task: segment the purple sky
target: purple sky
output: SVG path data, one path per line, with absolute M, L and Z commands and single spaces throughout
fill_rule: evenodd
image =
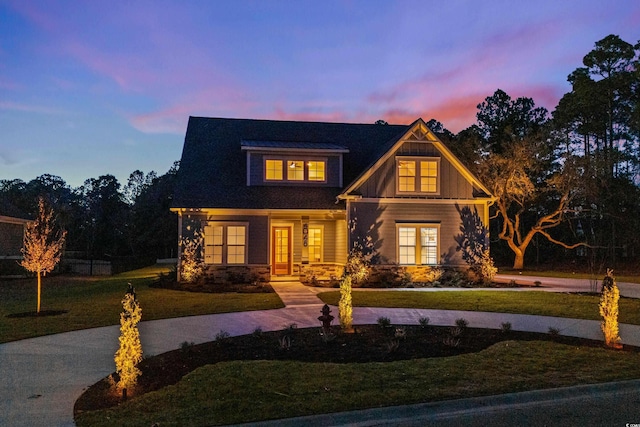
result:
M 566 79 L 599 40 L 612 33 L 633 44 L 640 40 L 640 2 L 633 0 L 517 0 L 321 1 L 239 0 L 217 1 L 69 1 L 0 0 L 0 179 L 31 179 L 46 173 L 62 176 L 74 188 L 88 179 L 111 173 L 124 185 L 133 170 L 164 172 L 180 157 L 188 116 L 196 116 L 373 123 L 378 119 L 400 124 L 434 117 L 455 133 L 475 123 L 476 105 L 499 88 L 511 95 L 532 97 L 537 104 L 553 110 L 561 96 L 571 89 Z

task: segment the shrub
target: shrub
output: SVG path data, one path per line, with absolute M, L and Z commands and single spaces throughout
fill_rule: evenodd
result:
M 291 347 L 291 339 L 290 335 L 286 334 L 279 338 L 279 345 L 281 350 L 289 350 Z
M 382 316 L 377 319 L 377 323 L 380 327 L 384 328 L 388 328 L 391 327 L 391 322 L 389 318 L 387 317 Z
M 395 329 L 394 336 L 395 338 L 400 339 L 402 340 L 406 338 L 407 334 L 406 328 L 404 327 L 396 327 Z
M 445 336 L 442 341 L 444 345 L 449 347 L 456 348 L 460 345 L 460 339 L 453 336 Z
M 455 321 L 456 326 L 462 329 L 464 329 L 468 327 L 468 322 L 467 320 L 463 318 L 460 318 Z
M 494 265 L 493 260 L 490 255 L 490 251 L 488 249 L 483 251 L 479 267 L 481 277 L 484 284 L 488 284 L 493 282 L 497 273 L 497 269 Z
M 257 337 L 261 337 L 263 333 L 263 331 L 261 327 L 257 327 L 253 330 L 252 334 L 253 336 L 257 338 Z
M 223 341 L 230 337 L 231 336 L 227 331 L 221 330 L 215 335 L 215 341 Z
M 613 348 L 621 348 L 619 332 L 618 316 L 619 308 L 619 291 L 614 278 L 612 270 L 608 270 L 603 281 L 603 287 L 599 307 L 599 312 L 603 319 L 601 325 L 601 329 L 603 333 L 606 346 Z
M 457 327 L 452 327 L 449 332 L 450 332 L 450 336 L 456 338 L 461 336 L 464 330 L 465 329 L 459 326 L 455 326 Z
M 331 329 L 327 328 L 320 328 L 320 335 L 324 343 L 327 344 L 335 340 L 335 339 L 337 335 L 332 332 Z
M 512 326 L 510 322 L 503 322 L 505 323 L 501 323 L 501 331 L 504 333 L 510 332 L 512 330 Z
M 549 327 L 548 332 L 549 334 L 553 336 L 557 336 L 560 335 L 560 330 L 557 328 L 553 327 Z
M 430 320 L 428 317 L 420 317 L 419 320 L 419 324 L 422 328 L 426 328 L 429 324 Z
M 438 282 L 441 278 L 443 275 L 443 269 L 439 267 L 430 267 L 426 270 L 425 275 L 425 280 L 430 283 L 435 284 L 434 282 Z
M 393 339 L 388 342 L 387 341 L 386 347 L 387 353 L 392 353 L 396 351 L 399 348 L 400 342 L 398 339 Z

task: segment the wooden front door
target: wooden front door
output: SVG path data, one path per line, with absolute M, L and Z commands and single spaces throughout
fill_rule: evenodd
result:
M 272 240 L 273 244 L 272 251 L 272 274 L 277 275 L 291 275 L 291 227 L 281 226 L 274 226 L 272 229 Z

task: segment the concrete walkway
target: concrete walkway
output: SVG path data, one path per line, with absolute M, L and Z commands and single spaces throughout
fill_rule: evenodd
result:
M 119 331 L 117 325 L 29 339 L 0 345 L 0 426 L 73 426 L 73 404 L 85 388 L 114 371 L 113 355 L 117 349 Z M 184 341 L 198 343 L 210 341 L 222 330 L 233 336 L 250 333 L 259 327 L 265 331 L 282 329 L 294 323 L 301 328 L 319 326 L 318 317 L 323 303 L 314 295 L 327 289 L 312 289 L 297 283 L 272 283 L 286 305 L 283 309 L 198 316 L 143 322 L 139 325 L 144 353 L 148 357 L 178 348 Z M 388 317 L 394 324 L 417 324 L 421 317 L 428 317 L 432 325 L 453 325 L 458 318 L 465 318 L 471 327 L 500 328 L 501 323 L 510 322 L 514 330 L 548 332 L 550 327 L 557 328 L 562 334 L 597 339 L 602 339 L 598 321 L 581 320 L 540 316 L 458 311 L 377 308 L 354 308 L 354 322 L 358 324 L 375 323 L 380 316 Z M 623 343 L 640 346 L 640 325 L 620 325 Z M 337 309 L 333 308 L 333 312 L 337 317 Z

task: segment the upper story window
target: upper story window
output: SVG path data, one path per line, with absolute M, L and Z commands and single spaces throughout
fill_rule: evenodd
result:
M 397 183 L 397 194 L 439 194 L 439 172 L 440 158 L 403 157 L 396 157 Z
M 265 165 L 265 180 L 283 180 L 283 160 L 266 160 Z
M 308 177 L 309 181 L 325 181 L 325 161 L 307 161 L 308 173 Z
M 326 182 L 326 160 L 282 159 L 271 159 L 265 158 L 265 181 L 303 182 L 307 181 L 318 182 Z
M 287 180 L 292 181 L 304 181 L 304 161 L 287 161 Z

